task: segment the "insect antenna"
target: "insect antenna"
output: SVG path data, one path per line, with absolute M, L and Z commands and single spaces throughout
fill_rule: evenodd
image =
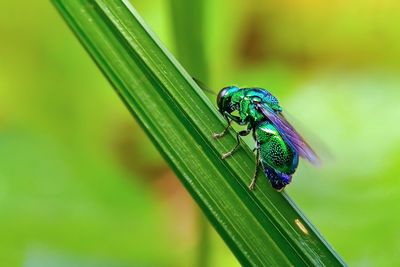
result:
M 206 85 L 201 81 L 196 78 L 192 77 L 192 78 L 196 83 L 204 92 L 214 95 L 215 95 L 217 94 L 213 91 Z

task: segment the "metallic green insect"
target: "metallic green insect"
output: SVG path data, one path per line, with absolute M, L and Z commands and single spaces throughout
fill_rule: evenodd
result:
M 315 165 L 319 161 L 318 157 L 310 147 L 284 117 L 278 101 L 271 93 L 264 89 L 260 88 L 239 88 L 235 86 L 230 86 L 222 89 L 217 96 L 217 103 L 220 112 L 228 122 L 227 127 L 220 133 L 212 135 L 215 139 L 220 138 L 226 134 L 233 121 L 241 125 L 247 125 L 247 129 L 237 133 L 237 144 L 232 150 L 222 155 L 223 160 L 232 155 L 240 145 L 240 136 L 246 136 L 252 132 L 253 137 L 256 143 L 256 169 L 249 188 L 253 191 L 256 182 L 259 166 L 261 165 L 273 188 L 279 191 L 283 190 L 291 181 L 294 173 L 298 165 L 299 156 L 305 158 Z M 237 117 L 231 113 L 238 111 Z

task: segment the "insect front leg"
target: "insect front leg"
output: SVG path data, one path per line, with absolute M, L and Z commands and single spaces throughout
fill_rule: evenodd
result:
M 213 135 L 212 135 L 214 139 L 218 139 L 224 136 L 227 132 L 230 126 L 231 126 L 232 120 L 229 120 L 229 118 L 225 117 L 228 123 L 228 124 L 224 130 L 220 133 L 213 133 Z
M 240 145 L 240 136 L 244 136 L 248 135 L 251 131 L 252 130 L 248 129 L 246 130 L 245 130 L 238 132 L 236 138 L 237 138 L 237 142 L 235 146 L 232 150 L 228 152 L 223 154 L 222 157 L 222 159 L 224 159 L 232 155 L 237 149 Z
M 249 186 L 248 186 L 250 190 L 254 190 L 254 186 L 255 187 L 258 175 L 259 168 L 260 164 L 260 148 L 258 142 L 255 149 L 256 151 L 256 163 L 255 172 L 253 176 L 252 180 Z
M 224 116 L 225 119 L 227 120 L 228 124 L 224 130 L 220 133 L 215 133 L 213 134 L 213 138 L 216 139 L 223 137 L 228 131 L 230 126 L 231 126 L 232 121 L 234 121 L 240 124 L 241 120 L 240 117 L 232 115 L 233 114 L 225 113 Z

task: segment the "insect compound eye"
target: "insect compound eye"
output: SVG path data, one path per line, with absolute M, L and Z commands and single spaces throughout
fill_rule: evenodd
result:
M 217 97 L 217 102 L 218 104 L 221 103 L 221 102 L 229 89 L 229 87 L 226 87 L 222 89 L 219 93 Z
M 222 88 L 217 97 L 217 103 L 219 110 L 221 113 L 228 112 L 232 112 L 235 108 L 235 107 L 231 101 L 232 96 L 241 89 L 237 88 L 239 87 L 233 86 Z
M 221 112 L 224 110 L 223 103 L 224 101 L 225 103 L 225 97 L 227 94 L 230 88 L 231 87 L 226 87 L 222 89 L 221 90 L 218 95 L 217 98 L 217 103 L 218 107 Z

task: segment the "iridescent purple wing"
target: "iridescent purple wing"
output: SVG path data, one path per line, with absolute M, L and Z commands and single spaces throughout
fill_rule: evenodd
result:
M 259 110 L 272 122 L 284 139 L 287 142 L 293 146 L 301 157 L 305 158 L 313 164 L 316 165 L 320 164 L 320 159 L 309 145 L 305 141 L 289 122 L 285 118 L 281 112 L 275 111 L 266 104 L 264 103 L 255 104 Z

